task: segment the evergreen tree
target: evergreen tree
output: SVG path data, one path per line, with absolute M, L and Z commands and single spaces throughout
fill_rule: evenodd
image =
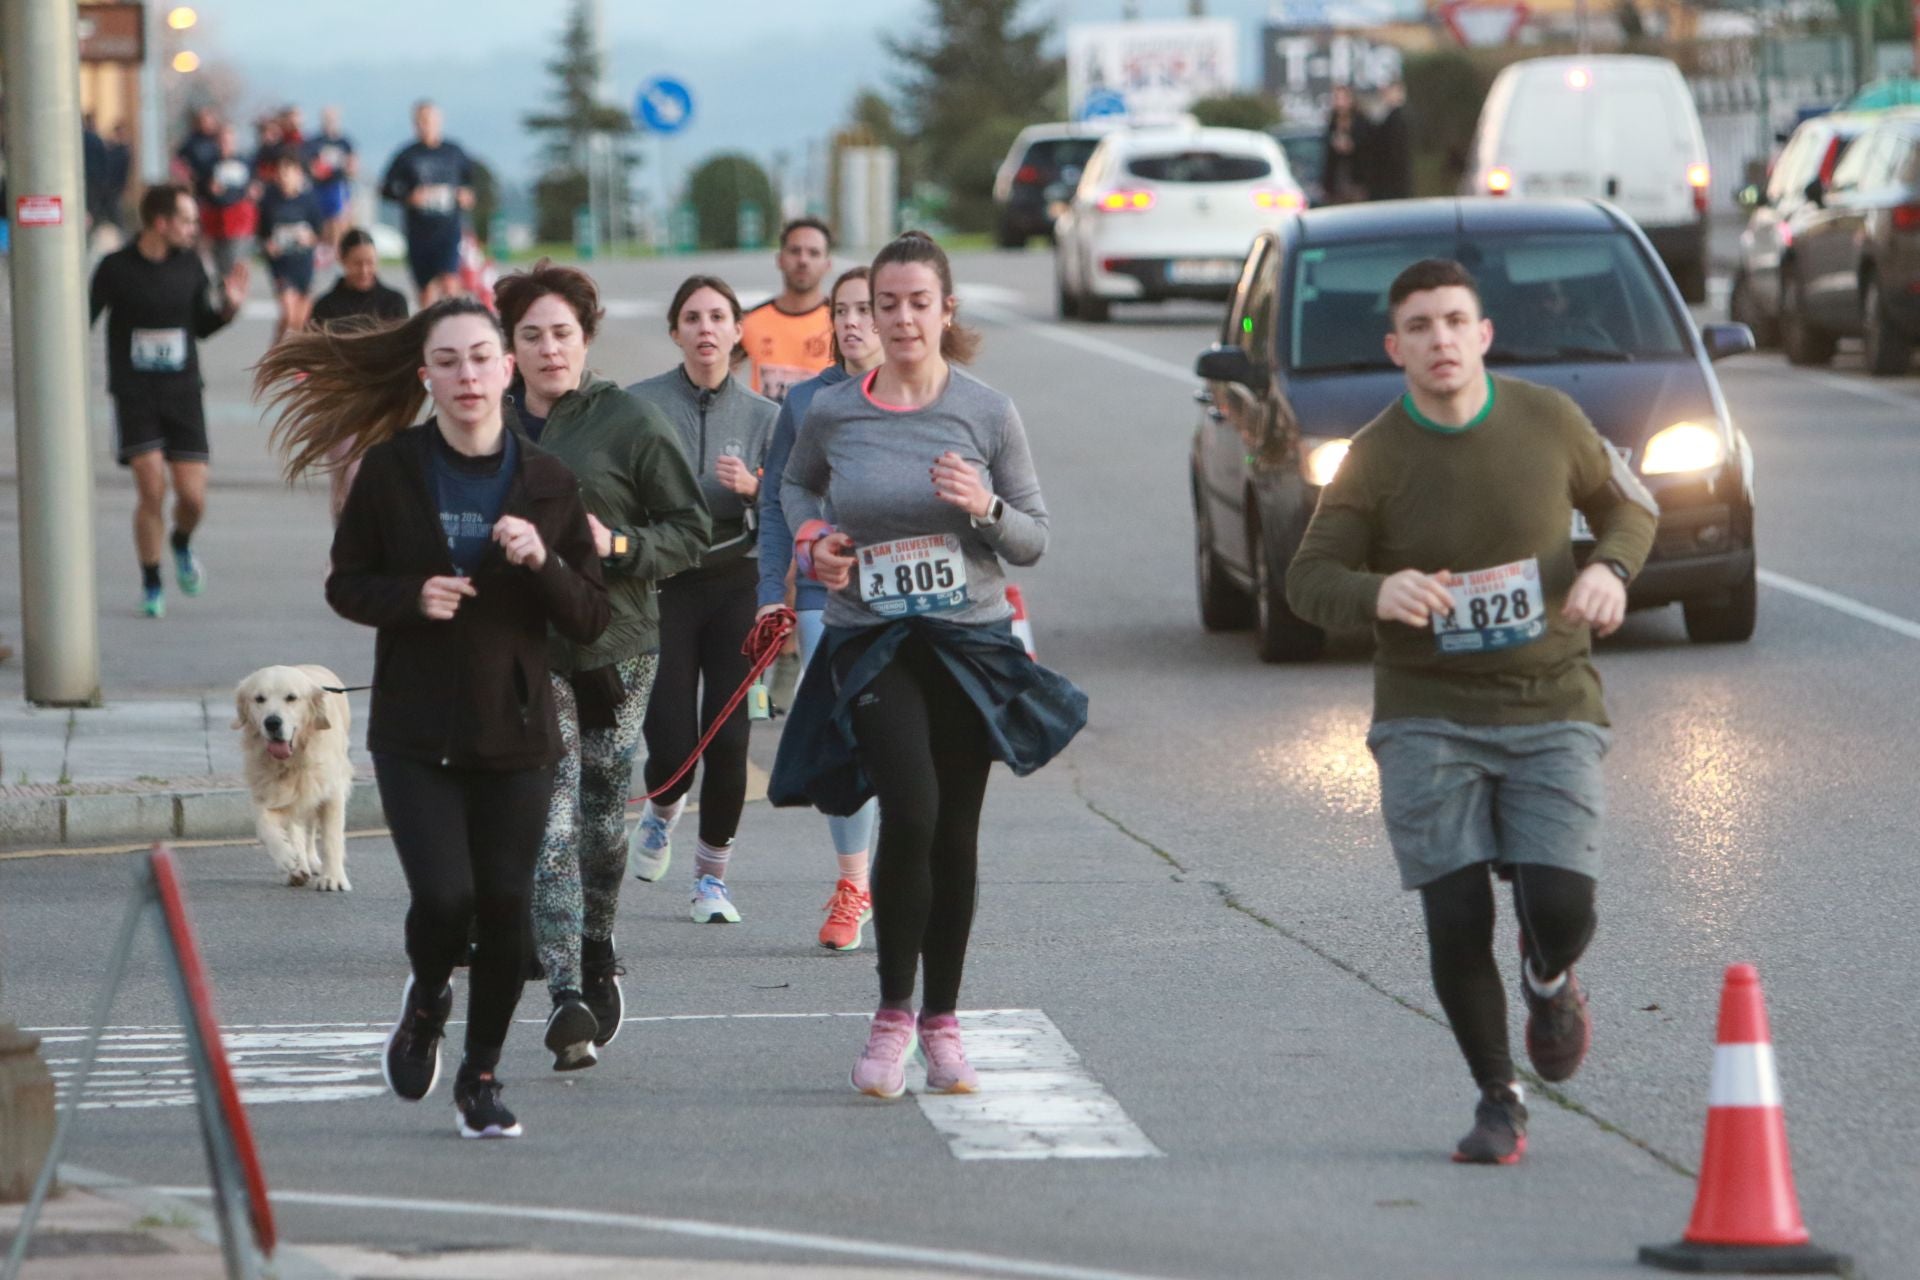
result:
M 959 229 L 980 230 L 991 225 L 993 174 L 1013 138 L 1023 126 L 1055 117 L 1064 64 L 1042 52 L 1052 26 L 1045 18 L 1023 26 L 1019 16 L 1027 0 L 928 0 L 929 13 L 920 38 L 887 41 L 888 50 L 907 66 L 900 88 L 905 123 L 913 139 L 917 170 L 947 188 L 949 218 Z
M 526 128 L 543 137 L 542 153 L 544 169 L 535 186 L 537 239 L 571 241 L 575 211 L 587 203 L 593 136 L 604 132 L 615 136 L 613 159 L 615 198 L 624 210 L 631 173 L 639 162 L 629 143 L 635 127 L 627 112 L 597 98 L 604 63 L 596 41 L 587 0 L 574 0 L 555 56 L 545 64 L 553 80 L 548 109 L 523 116 Z

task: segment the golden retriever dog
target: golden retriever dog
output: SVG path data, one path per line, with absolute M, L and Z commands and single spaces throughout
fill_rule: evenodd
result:
M 267 666 L 248 675 L 236 688 L 236 716 L 232 726 L 244 734 L 245 766 L 259 837 L 290 886 L 311 883 L 320 891 L 348 891 L 351 887 L 344 868 L 346 814 L 354 777 L 349 757 L 350 706 L 344 694 L 328 690 L 340 688 L 340 678 L 324 666 Z

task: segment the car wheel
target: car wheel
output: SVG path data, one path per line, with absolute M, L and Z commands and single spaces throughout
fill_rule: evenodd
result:
M 1215 553 L 1210 518 L 1206 512 L 1204 500 L 1195 492 L 1195 555 L 1197 594 L 1201 623 L 1208 632 L 1245 629 L 1252 621 L 1253 599 L 1226 575 Z
M 1883 294 L 1876 275 L 1869 278 L 1863 291 L 1862 310 L 1865 362 L 1869 372 L 1876 376 L 1898 376 L 1906 373 L 1911 362 L 1912 342 L 1897 327 L 1885 308 Z
M 1689 640 L 1698 644 L 1743 642 L 1750 639 L 1755 629 L 1757 609 L 1757 584 L 1754 570 L 1750 570 L 1745 579 L 1724 597 L 1710 602 L 1688 601 L 1683 603 L 1684 622 Z
M 1835 336 L 1821 329 L 1805 317 L 1799 280 L 1783 268 L 1779 327 L 1782 349 L 1791 364 L 1803 366 L 1825 365 L 1831 361 L 1837 344 Z
M 1284 579 L 1275 577 L 1263 530 L 1255 523 L 1249 531 L 1253 578 L 1254 627 L 1256 650 L 1261 660 L 1268 663 L 1300 663 L 1315 660 L 1325 647 L 1325 632 L 1299 619 L 1289 608 L 1284 597 Z
M 1099 324 L 1109 322 L 1111 309 L 1108 301 L 1089 292 L 1078 297 L 1076 310 L 1077 318 L 1087 322 Z
M 1777 320 L 1763 313 L 1753 295 L 1751 284 L 1744 271 L 1734 278 L 1729 299 L 1729 320 L 1747 325 L 1754 336 L 1757 349 L 1770 349 L 1778 345 L 1779 339 Z
M 1056 271 L 1056 306 L 1059 319 L 1068 320 L 1077 318 L 1078 310 L 1077 300 L 1067 285 L 1064 275 Z
M 1685 301 L 1691 304 L 1703 303 L 1707 298 L 1707 275 L 1705 259 L 1698 259 L 1679 265 L 1672 273 Z

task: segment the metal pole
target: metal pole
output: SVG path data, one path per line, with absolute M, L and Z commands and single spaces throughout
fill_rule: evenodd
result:
M 97 705 L 101 699 L 94 568 L 93 481 L 87 423 L 85 232 L 78 83 L 77 10 L 71 0 L 11 0 L 3 6 L 9 191 L 14 200 L 11 272 L 18 466 L 23 650 L 27 701 L 43 705 Z
M 163 50 L 161 8 L 167 0 L 148 0 L 143 12 L 143 53 L 139 91 L 141 105 L 140 122 L 141 177 L 148 186 L 163 182 L 168 178 L 169 164 L 165 149 L 166 125 L 161 70 Z

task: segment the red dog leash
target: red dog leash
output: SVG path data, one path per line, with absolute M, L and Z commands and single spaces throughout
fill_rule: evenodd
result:
M 757 619 L 742 646 L 742 653 L 752 659 L 750 671 L 698 743 L 689 757 L 665 783 L 649 792 L 629 797 L 629 803 L 653 799 L 673 788 L 691 771 L 713 739 L 738 709 L 752 687 L 780 655 L 787 641 L 794 633 L 797 624 L 796 613 L 784 606 Z

